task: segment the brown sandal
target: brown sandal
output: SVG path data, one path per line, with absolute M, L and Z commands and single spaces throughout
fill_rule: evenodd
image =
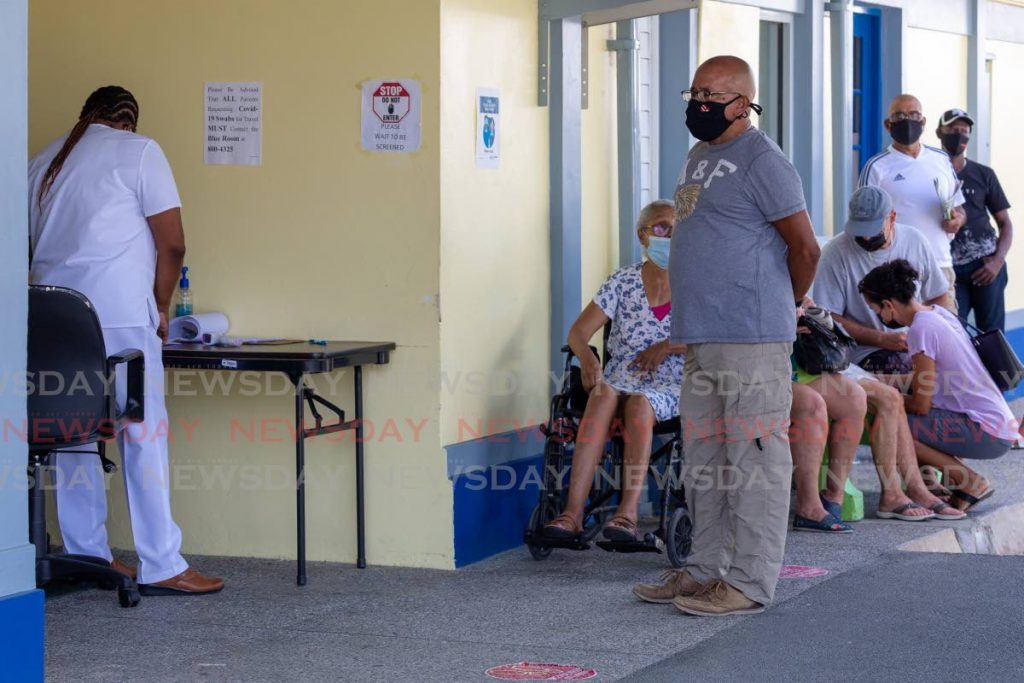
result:
M 542 536 L 554 540 L 562 540 L 573 539 L 577 537 L 581 534 L 582 530 L 577 524 L 574 518 L 569 513 L 562 513 L 553 520 L 542 527 Z
M 622 515 L 616 515 L 606 523 L 603 532 L 604 537 L 608 540 L 612 541 L 623 542 L 638 541 L 638 530 L 636 522 Z

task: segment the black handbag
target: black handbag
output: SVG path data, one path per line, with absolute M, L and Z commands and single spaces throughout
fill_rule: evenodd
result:
M 809 328 L 810 333 L 798 333 L 794 348 L 794 359 L 797 365 L 806 372 L 813 375 L 841 372 L 849 366 L 853 349 L 856 348 L 856 343 L 836 320 L 832 320 L 833 327 L 830 329 L 818 320 L 807 315 L 802 315 L 797 326 Z
M 1004 392 L 1016 388 L 1024 375 L 1024 366 L 1000 329 L 996 329 L 984 332 L 964 320 L 964 326 L 975 333 L 971 338 L 972 343 L 981 361 L 999 389 Z

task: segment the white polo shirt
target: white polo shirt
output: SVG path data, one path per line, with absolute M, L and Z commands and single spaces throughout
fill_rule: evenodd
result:
M 31 283 L 71 287 L 88 297 L 96 308 L 102 327 L 125 327 L 152 326 L 157 318 L 154 294 L 156 251 L 147 217 L 181 206 L 170 165 L 158 144 L 150 138 L 100 124 L 91 124 L 72 150 L 40 206 L 37 195 L 45 173 L 67 136 L 59 138 L 31 160 L 29 167 L 30 204 Z
M 917 158 L 894 149 L 891 144 L 888 149 L 869 159 L 862 170 L 858 183 L 859 187 L 871 185 L 880 187 L 888 192 L 893 201 L 897 221 L 917 228 L 926 238 L 940 267 L 952 268 L 950 244 L 954 236 L 945 232 L 942 227 L 943 215 L 941 204 L 935 189 L 934 179 L 945 174 L 951 188 L 956 185 L 957 177 L 948 156 L 943 150 L 922 144 Z M 953 204 L 959 206 L 965 202 L 963 195 L 958 191 Z

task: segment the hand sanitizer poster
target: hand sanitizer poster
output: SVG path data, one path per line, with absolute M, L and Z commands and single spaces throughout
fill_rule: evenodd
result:
M 500 98 L 498 89 L 488 88 L 478 88 L 476 94 L 476 164 L 477 168 L 494 169 L 500 168 L 500 142 L 501 134 L 500 111 Z

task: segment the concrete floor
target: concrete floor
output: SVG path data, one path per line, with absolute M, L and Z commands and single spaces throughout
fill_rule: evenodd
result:
M 894 553 L 900 545 L 958 523 L 909 523 L 872 520 L 878 493 L 866 492 L 867 517 L 848 537 L 791 532 L 787 543 L 786 563 L 826 568 L 826 577 L 780 580 L 775 607 L 761 616 L 703 620 L 682 615 L 670 606 L 640 604 L 628 590 L 635 581 L 654 579 L 669 566 L 663 556 L 556 551 L 544 562 L 534 561 L 523 547 L 454 572 L 311 563 L 307 587 L 295 587 L 293 562 L 229 558 L 190 558 L 198 568 L 227 577 L 228 586 L 220 595 L 192 598 L 145 597 L 136 609 L 119 609 L 115 594 L 89 589 L 52 591 L 47 603 L 47 681 L 152 681 L 485 681 L 488 667 L 521 661 L 561 663 L 597 669 L 599 680 L 614 680 L 639 672 L 637 680 L 682 680 L 682 671 L 700 674 L 695 680 L 730 680 L 730 670 L 711 666 L 759 633 L 758 647 L 814 654 L 824 667 L 836 633 L 832 624 L 842 623 L 841 643 L 866 637 L 855 652 L 896 662 L 894 680 L 918 680 L 916 662 L 899 660 L 897 652 L 920 645 L 915 639 L 885 641 L 893 626 L 880 627 L 869 616 L 889 607 L 917 616 L 916 627 L 937 654 L 948 640 L 941 632 L 969 606 L 939 608 L 935 600 L 951 585 L 935 583 L 944 573 L 975 571 L 939 555 Z M 999 490 L 977 515 L 1024 500 L 1020 451 L 981 466 Z M 981 562 L 992 590 L 1021 572 L 1013 558 L 974 557 L 953 559 Z M 801 675 L 788 679 L 778 658 L 773 672 L 749 657 L 736 664 L 747 680 L 806 680 L 807 668 L 789 669 Z M 981 658 L 994 634 L 978 625 L 955 642 Z M 869 461 L 855 467 L 854 479 L 869 489 L 878 484 Z M 1006 610 L 1024 607 L 1018 592 L 1006 592 Z M 1020 624 L 1007 622 L 1005 636 L 1020 645 Z M 999 663 L 987 662 L 982 680 L 998 680 Z M 796 629 L 807 620 L 817 628 Z M 931 681 L 952 680 L 937 673 Z M 872 582 L 885 591 L 872 594 Z
M 1021 681 L 1024 668 L 1024 650 L 1021 646 L 1024 629 L 1024 584 L 1014 578 L 1024 570 L 1024 558 L 977 555 L 900 553 L 883 556 L 866 567 L 842 575 L 813 588 L 767 612 L 724 631 L 687 650 L 631 675 L 624 680 L 648 683 L 696 681 L 891 681 L 933 683 L 948 681 Z

